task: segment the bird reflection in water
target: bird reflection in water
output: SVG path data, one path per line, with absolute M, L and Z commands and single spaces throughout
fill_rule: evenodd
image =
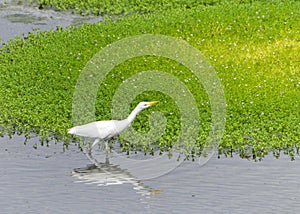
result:
M 131 184 L 136 193 L 140 194 L 143 196 L 153 196 L 158 194 L 162 192 L 162 190 L 153 189 L 145 186 L 138 180 L 130 174 L 127 170 L 121 169 L 118 165 L 114 165 L 106 162 L 107 163 L 98 163 L 96 167 L 95 163 L 83 168 L 77 168 L 72 171 L 72 176 L 78 179 L 76 182 L 80 183 L 93 184 L 100 186 L 118 185 L 127 184 Z

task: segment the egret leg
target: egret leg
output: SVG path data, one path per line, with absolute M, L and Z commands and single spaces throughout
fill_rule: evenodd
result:
M 87 154 L 88 158 L 96 165 L 98 166 L 98 162 L 97 161 L 92 155 L 92 148 L 101 141 L 99 140 L 101 139 L 96 139 L 91 146 L 90 144 L 87 152 Z
M 92 150 L 93 147 L 100 142 L 100 139 L 96 139 L 93 143 L 90 148 Z
M 105 148 L 106 160 L 106 164 L 109 164 L 109 157 L 110 149 L 109 145 L 107 141 L 105 141 Z

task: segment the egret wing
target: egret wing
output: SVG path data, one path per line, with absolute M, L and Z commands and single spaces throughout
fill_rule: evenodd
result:
M 114 131 L 115 130 L 114 125 L 115 124 L 111 121 L 97 121 L 95 122 L 90 123 L 83 125 L 74 127 L 69 130 L 70 135 L 71 134 L 74 134 L 78 136 L 94 138 L 105 139 L 109 137 Z
M 74 134 L 78 136 L 79 136 L 102 139 L 107 139 L 112 137 L 120 133 L 131 124 L 130 123 L 129 121 L 125 119 L 126 120 L 118 120 L 98 121 L 79 126 L 74 127 L 70 129 L 68 133 L 70 134 Z
M 115 124 L 116 123 L 112 120 L 108 121 L 100 121 L 96 122 L 97 129 L 98 133 L 98 138 L 105 139 L 111 138 L 112 137 L 118 134 L 116 130 Z

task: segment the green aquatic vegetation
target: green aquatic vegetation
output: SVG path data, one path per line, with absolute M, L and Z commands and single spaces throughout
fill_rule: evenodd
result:
M 168 10 L 173 9 L 188 9 L 194 7 L 198 5 L 205 5 L 203 6 L 222 4 L 236 4 L 253 2 L 253 0 L 243 0 L 245 1 L 237 0 L 174 0 L 158 0 L 154 1 L 148 0 L 116 0 L 112 1 L 108 0 L 100 0 L 102 1 L 94 0 L 83 1 L 81 0 L 37 0 L 35 1 L 39 6 L 40 8 L 49 7 L 53 7 L 59 10 L 65 10 L 72 9 L 84 15 L 92 14 L 97 15 L 113 15 L 124 14 L 141 13 L 143 14 L 148 13 L 159 12 Z
M 80 72 L 95 53 L 109 44 L 127 37 L 142 34 L 163 34 L 183 39 L 201 51 L 217 71 L 223 85 L 227 104 L 227 114 L 226 129 L 218 151 L 220 155 L 230 155 L 237 153 L 244 158 L 262 159 L 269 151 L 278 157 L 281 151 L 294 157 L 299 148 L 300 130 L 299 120 L 300 116 L 299 104 L 300 96 L 299 58 L 300 48 L 300 25 L 299 2 L 285 2 L 277 1 L 273 3 L 267 2 L 254 2 L 250 4 L 221 4 L 208 7 L 196 6 L 183 10 L 178 8 L 156 14 L 132 15 L 111 20 L 107 19 L 105 24 L 101 23 L 63 29 L 59 28 L 55 31 L 37 32 L 30 33 L 26 38 L 17 38 L 4 45 L 0 51 L 0 126 L 10 134 L 23 133 L 29 138 L 32 133 L 39 134 L 43 142 L 53 139 L 64 142 L 77 141 L 65 132 L 72 125 L 72 102 L 74 90 Z M 100 87 L 97 97 L 96 108 L 96 119 L 111 119 L 111 103 L 113 94 L 121 82 L 140 71 L 153 70 L 167 72 L 177 77 L 189 88 L 196 100 L 202 122 L 199 128 L 199 149 L 203 146 L 209 130 L 211 119 L 210 104 L 207 96 L 201 85 L 183 65 L 161 57 L 145 56 L 128 60 L 114 68 L 103 83 L 107 87 Z M 156 146 L 166 152 L 177 138 L 180 131 L 179 112 L 177 108 L 169 97 L 156 92 L 149 92 L 140 95 L 132 102 L 132 109 L 140 100 L 151 100 L 159 98 L 162 102 L 153 108 L 162 112 L 169 121 L 165 133 L 158 141 Z M 147 117 L 153 111 L 149 109 L 139 115 L 131 126 L 143 133 L 148 131 L 150 126 Z M 134 145 L 120 139 L 124 151 L 132 150 Z M 140 146 L 147 151 L 152 148 Z

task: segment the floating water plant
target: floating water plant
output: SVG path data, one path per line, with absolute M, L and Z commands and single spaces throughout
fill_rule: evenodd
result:
M 100 50 L 113 42 L 132 36 L 143 34 L 161 34 L 183 39 L 202 52 L 216 70 L 224 88 L 227 105 L 227 116 L 226 127 L 222 142 L 219 146 L 219 154 L 229 156 L 236 152 L 243 158 L 261 159 L 271 151 L 277 158 L 282 150 L 293 158 L 298 150 L 300 142 L 299 106 L 300 94 L 299 56 L 300 52 L 300 1 L 274 1 L 272 2 L 257 2 L 241 4 L 217 4 L 213 6 L 194 5 L 184 10 L 175 7 L 158 13 L 139 14 L 135 13 L 125 17 L 118 17 L 113 20 L 107 19 L 105 24 L 101 23 L 63 29 L 59 28 L 55 31 L 37 32 L 30 33 L 27 37 L 12 40 L 0 49 L 0 123 L 3 133 L 23 133 L 29 137 L 31 133 L 39 134 L 43 142 L 53 139 L 67 143 L 75 139 L 66 133 L 68 128 L 72 127 L 72 102 L 75 86 L 80 73 L 89 60 Z M 97 95 L 96 116 L 98 120 L 111 119 L 111 101 L 116 88 L 125 80 L 141 71 L 152 70 L 166 72 L 181 80 L 192 93 L 196 100 L 201 121 L 198 140 L 200 149 L 208 135 L 211 120 L 210 103 L 205 91 L 199 82 L 185 66 L 166 58 L 151 56 L 144 56 L 128 60 L 114 68 L 103 83 L 107 87 L 101 87 Z M 165 115 L 168 121 L 167 128 L 164 135 L 158 140 L 157 145 L 162 149 L 167 149 L 172 146 L 172 141 L 178 137 L 180 112 L 168 96 L 153 91 L 142 94 L 132 102 L 132 107 L 140 101 L 158 99 L 167 105 L 157 105 L 157 109 Z M 132 125 L 135 129 L 145 133 L 149 129 L 147 117 L 152 112 L 146 111 L 140 114 Z M 125 151 L 132 150 L 133 146 L 119 139 Z
M 84 15 L 90 14 L 91 13 L 97 15 L 111 15 L 139 13 L 140 14 L 158 12 L 175 9 L 188 9 L 198 5 L 202 5 L 206 6 L 209 5 L 213 5 L 225 3 L 229 4 L 244 3 L 251 2 L 254 0 L 247 0 L 243 1 L 237 0 L 200 0 L 202 1 L 196 0 L 158 0 L 154 1 L 146 0 L 114 0 L 116 1 L 103 0 L 99 1 L 95 0 L 84 1 L 80 0 L 37 0 L 36 2 L 39 6 L 39 8 L 50 7 L 54 8 L 58 10 L 63 10 L 72 9 Z

